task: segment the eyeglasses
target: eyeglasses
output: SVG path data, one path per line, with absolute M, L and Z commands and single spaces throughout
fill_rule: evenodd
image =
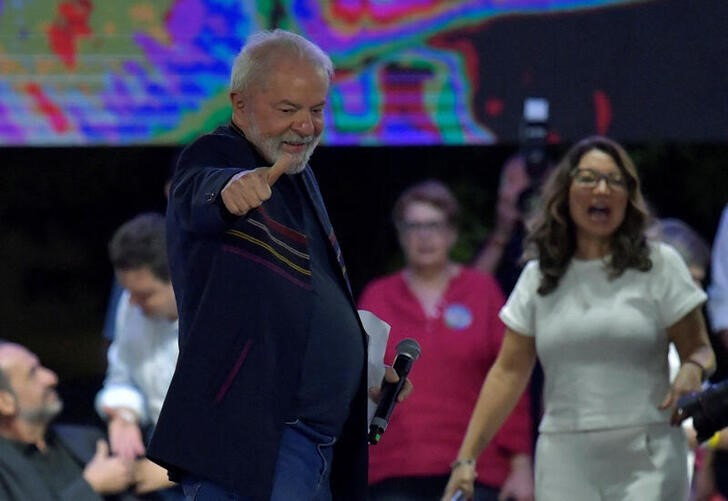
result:
M 595 189 L 602 180 L 604 180 L 610 189 L 617 191 L 626 191 L 627 187 L 627 181 L 620 173 L 614 173 L 606 174 L 587 168 L 577 168 L 571 172 L 571 176 L 576 186 L 586 189 Z
M 442 233 L 450 227 L 449 223 L 445 221 L 410 222 L 402 221 L 396 226 L 400 232 L 407 233 L 423 232 L 432 233 Z

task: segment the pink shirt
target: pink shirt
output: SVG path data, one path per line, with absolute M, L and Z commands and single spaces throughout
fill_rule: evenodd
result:
M 415 389 L 405 404 L 396 407 L 381 442 L 369 448 L 369 484 L 375 483 L 390 477 L 438 475 L 449 475 L 451 462 L 455 459 L 485 376 L 496 358 L 505 330 L 497 314 L 504 303 L 502 292 L 493 278 L 471 269 L 462 268 L 461 272 L 450 281 L 435 318 L 427 318 L 420 304 L 408 287 L 401 272 L 374 280 L 364 289 L 358 307 L 372 312 L 391 325 L 385 362 L 391 364 L 395 355 L 395 347 L 400 340 L 408 337 L 416 339 L 422 348 L 422 353 L 409 375 Z M 532 431 L 529 401 L 527 390 L 507 421 L 478 459 L 478 481 L 499 488 L 510 472 L 510 459 L 515 453 L 532 453 Z

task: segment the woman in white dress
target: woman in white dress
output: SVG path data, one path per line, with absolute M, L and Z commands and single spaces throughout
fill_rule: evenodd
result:
M 531 225 L 526 245 L 536 258 L 528 262 L 500 315 L 507 329 L 499 356 L 485 381 L 457 457 L 443 499 L 449 500 L 459 490 L 468 498 L 472 490 L 476 458 L 510 412 L 527 383 L 537 356 L 544 370 L 544 411 L 536 451 L 536 499 L 540 501 L 562 500 L 676 501 L 688 499 L 688 484 L 685 437 L 678 425 L 675 403 L 681 395 L 700 390 L 702 381 L 714 370 L 715 361 L 700 308 L 707 296 L 691 279 L 687 267 L 676 251 L 665 243 L 649 242 L 644 234 L 649 221 L 636 168 L 624 149 L 612 140 L 596 136 L 582 140 L 571 148 L 544 185 L 543 206 Z M 671 385 L 668 372 L 667 353 L 670 342 L 675 344 L 682 364 Z

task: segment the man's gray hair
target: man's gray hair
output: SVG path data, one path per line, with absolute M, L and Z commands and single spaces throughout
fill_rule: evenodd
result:
M 249 36 L 245 44 L 235 59 L 231 73 L 230 86 L 230 91 L 245 93 L 252 84 L 260 83 L 266 80 L 273 65 L 284 57 L 291 57 L 306 61 L 318 67 L 326 76 L 330 84 L 334 73 L 334 67 L 330 58 L 319 46 L 299 35 L 285 30 L 276 29 L 257 32 Z

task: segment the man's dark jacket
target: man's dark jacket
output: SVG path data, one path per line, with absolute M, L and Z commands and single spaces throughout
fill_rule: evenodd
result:
M 179 311 L 180 352 L 175 372 L 148 450 L 150 459 L 169 469 L 172 479 L 188 473 L 234 489 L 257 500 L 269 500 L 274 469 L 283 423 L 292 416 L 305 351 L 313 296 L 308 242 L 302 214 L 292 209 L 273 184 L 271 198 L 244 217 L 231 217 L 220 202 L 220 192 L 234 174 L 267 165 L 233 124 L 197 139 L 182 152 L 173 178 L 167 216 L 168 257 Z M 333 450 L 332 489 L 335 499 L 353 501 L 366 498 L 367 464 L 366 420 L 366 374 L 362 372 L 360 385 L 343 431 Z M 341 270 L 342 285 L 350 299 L 353 316 L 357 314 L 341 255 L 313 174 L 308 166 L 300 175 Z M 367 338 L 362 327 L 362 344 Z

